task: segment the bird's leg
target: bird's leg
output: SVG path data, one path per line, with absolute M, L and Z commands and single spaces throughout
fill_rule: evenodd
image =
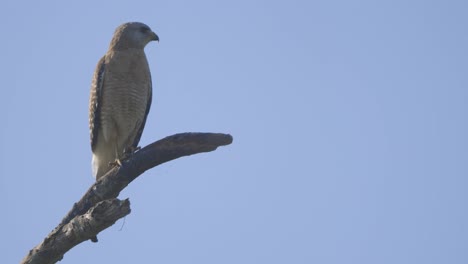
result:
M 140 147 L 129 147 L 124 149 L 123 154 L 121 158 L 116 158 L 115 161 L 109 163 L 109 166 L 113 167 L 116 166 L 122 166 L 122 161 L 123 161 L 129 158 L 135 152 L 141 149 Z M 118 153 L 116 150 L 116 157 L 119 157 Z
M 113 162 L 109 162 L 109 167 L 122 166 L 121 158 L 120 160 L 119 157 L 118 148 L 116 145 L 115 150 L 115 156 L 116 158 Z M 125 157 L 125 152 L 124 155 Z

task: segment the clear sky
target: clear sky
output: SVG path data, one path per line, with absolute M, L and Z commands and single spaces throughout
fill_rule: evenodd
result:
M 114 29 L 126 21 L 140 21 L 149 25 L 160 37 L 160 43 L 151 43 L 146 50 L 153 77 L 153 103 L 140 146 L 178 132 L 222 132 L 234 135 L 234 144 L 210 153 L 179 159 L 148 171 L 129 186 L 119 197 L 131 199 L 132 214 L 99 235 L 99 243 L 84 242 L 67 253 L 62 263 L 282 263 L 361 264 L 468 263 L 468 128 L 467 123 L 468 103 L 468 1 L 382 1 L 127 1 L 7 1 L 2 2 L 0 21 L 2 58 L 0 62 L 1 77 L 0 197 L 3 202 L 0 243 L 3 263 L 17 263 L 50 232 L 92 183 L 88 122 L 88 98 L 91 79 L 96 63 L 106 51 Z

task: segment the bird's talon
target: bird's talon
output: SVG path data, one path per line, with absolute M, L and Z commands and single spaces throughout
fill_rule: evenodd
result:
M 109 162 L 109 166 L 112 167 L 118 166 L 121 167 L 122 165 L 122 163 L 120 159 L 116 159 L 115 161 L 111 162 Z

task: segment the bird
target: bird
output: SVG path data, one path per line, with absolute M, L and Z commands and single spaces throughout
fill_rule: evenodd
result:
M 128 22 L 117 27 L 114 33 L 107 52 L 98 62 L 92 78 L 89 105 L 89 119 L 90 139 L 92 154 L 92 174 L 97 181 L 116 165 L 121 165 L 121 161 L 127 158 L 138 149 L 138 144 L 140 140 L 152 102 L 152 85 L 151 74 L 144 49 L 147 44 L 152 41 L 160 42 L 158 35 L 152 31 L 150 27 L 140 22 Z

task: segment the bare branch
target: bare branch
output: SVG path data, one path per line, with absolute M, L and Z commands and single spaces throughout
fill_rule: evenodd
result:
M 60 260 L 67 251 L 78 244 L 89 239 L 95 242 L 97 241 L 96 235 L 103 230 L 113 224 L 120 218 L 130 213 L 130 204 L 128 200 L 121 201 L 116 198 L 125 187 L 145 171 L 168 161 L 189 155 L 216 150 L 217 147 L 232 144 L 232 136 L 226 134 L 206 133 L 182 133 L 170 136 L 155 142 L 134 153 L 130 158 L 122 162 L 122 166 L 113 168 L 104 176 L 90 187 L 80 200 L 73 207 L 54 230 L 45 238 L 43 242 L 31 250 L 21 263 L 54 263 Z
M 130 213 L 130 203 L 128 199 L 122 201 L 115 198 L 103 201 L 95 205 L 84 214 L 75 217 L 68 223 L 55 229 L 43 242 L 31 251 L 27 257 L 21 263 L 54 263 L 62 259 L 64 254 L 69 250 L 80 243 L 96 236 L 98 233 L 112 225 L 119 219 Z

